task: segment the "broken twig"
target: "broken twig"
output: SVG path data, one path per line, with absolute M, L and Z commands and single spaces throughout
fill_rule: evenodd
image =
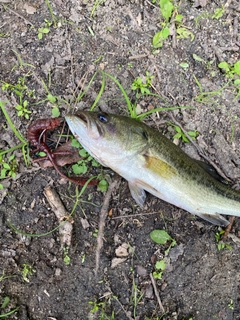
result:
M 44 193 L 51 207 L 57 218 L 59 223 L 61 223 L 65 220 L 66 220 L 64 224 L 59 227 L 59 233 L 61 244 L 61 248 L 63 248 L 66 244 L 66 246 L 70 246 L 71 242 L 72 232 L 72 221 L 69 221 L 68 218 L 69 214 L 68 213 L 65 209 L 57 193 L 54 189 L 49 186 L 48 186 L 44 188 Z

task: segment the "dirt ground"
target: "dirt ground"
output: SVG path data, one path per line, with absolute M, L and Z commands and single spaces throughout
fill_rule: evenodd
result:
M 30 237 L 24 234 L 44 234 L 58 226 L 59 222 L 45 195 L 45 188 L 49 186 L 57 192 L 67 212 L 71 212 L 76 201 L 76 186 L 60 177 L 52 167 L 43 170 L 37 163 L 26 165 L 20 148 L 0 158 L 1 171 L 11 154 L 15 154 L 17 178 L 0 180 L 4 188 L 0 193 L 0 318 L 27 320 L 141 319 L 196 320 L 219 319 L 223 320 L 240 319 L 240 219 L 236 218 L 228 238 L 224 240 L 225 248 L 219 251 L 215 236 L 221 229 L 198 218 L 194 218 L 188 213 L 149 195 L 143 209 L 136 205 L 129 192 L 127 182 L 120 178 L 110 200 L 109 207 L 111 213 L 106 220 L 98 273 L 95 276 L 97 239 L 101 207 L 106 195 L 95 187 L 88 187 L 80 198 L 72 217 L 72 237 L 70 245 L 63 248 L 60 234 L 58 229 L 42 237 Z M 75 100 L 81 88 L 86 88 L 94 73 L 99 69 L 115 77 L 126 91 L 132 102 L 136 101 L 136 92 L 130 89 L 135 78 L 145 76 L 147 71 L 153 76 L 151 92 L 162 96 L 164 100 L 148 95 L 137 99 L 138 109 L 144 112 L 154 107 L 187 106 L 193 107 L 160 112 L 145 119 L 146 124 L 157 128 L 171 140 L 176 132 L 169 122 L 177 121 L 186 131 L 199 131 L 196 144 L 202 151 L 232 182 L 233 187 L 238 189 L 240 178 L 240 116 L 238 92 L 232 81 L 218 68 L 218 64 L 224 61 L 232 65 L 240 59 L 239 1 L 175 1 L 175 12 L 183 15 L 182 26 L 194 36 L 178 40 L 176 32 L 178 25 L 172 21 L 171 34 L 164 42 L 162 48 L 153 48 L 152 41 L 154 35 L 160 30 L 163 19 L 157 2 L 153 4 L 150 0 L 86 0 L 20 1 L 0 0 L 0 79 L 5 87 L 0 88 L 0 102 L 7 102 L 4 106 L 15 127 L 25 139 L 29 124 L 39 119 L 52 117 L 52 107 L 57 104 L 62 117 L 73 108 L 89 110 L 98 95 L 103 79 L 99 71 L 90 88 L 80 102 Z M 107 77 L 103 95 L 97 107 L 104 111 L 127 115 L 126 102 L 117 84 Z M 21 144 L 8 124 L 5 115 L 0 110 L 0 153 Z M 166 230 L 177 244 L 165 253 L 170 243 L 163 245 L 154 243 L 150 237 L 150 232 L 155 229 Z M 16 88 L 17 82 L 26 87 L 22 95 L 23 101 L 28 101 L 29 119 L 19 116 L 16 107 L 21 97 Z M 162 278 L 152 281 L 150 275 L 156 270 L 155 263 L 163 258 L 167 267 L 162 273 Z M 201 159 L 195 145 L 178 140 L 179 146 L 196 159 Z M 90 174 L 102 173 L 111 177 L 111 171 L 97 167 Z M 217 8 L 224 9 L 222 16 L 217 19 L 214 14 Z M 164 310 L 160 306 L 154 290 L 154 281 Z M 58 100 L 52 101 L 46 97 L 50 94 Z M 52 136 L 53 142 L 58 139 L 56 132 Z M 70 164 L 62 170 L 69 170 Z M 42 32 L 42 39 L 37 38 Z

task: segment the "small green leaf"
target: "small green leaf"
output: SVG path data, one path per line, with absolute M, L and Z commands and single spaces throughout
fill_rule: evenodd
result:
M 43 27 L 42 32 L 45 34 L 49 33 L 50 29 L 48 28 L 44 28 Z
M 56 118 L 60 116 L 60 112 L 58 107 L 56 106 L 55 105 L 52 109 L 52 116 Z
M 168 233 L 166 231 L 162 230 L 153 230 L 150 234 L 151 239 L 155 242 L 159 244 L 165 244 L 168 240 L 172 240 L 172 239 Z
M 159 272 L 155 271 L 154 270 L 153 275 L 154 278 L 159 280 L 162 279 L 162 272 Z
M 193 54 L 193 59 L 200 62 L 204 62 L 205 64 L 205 62 L 202 58 L 195 54 Z
M 93 167 L 98 167 L 101 165 L 94 159 L 92 159 L 91 163 Z
M 158 48 L 162 47 L 163 43 L 164 40 L 168 37 L 170 33 L 170 29 L 166 27 L 167 28 L 164 28 L 160 31 L 155 34 L 152 41 L 154 48 Z
M 41 151 L 39 153 L 38 151 L 38 156 L 43 157 L 47 156 L 46 155 L 46 153 Z
M 98 189 L 103 192 L 106 192 L 108 189 L 108 182 L 104 179 L 102 179 L 98 184 Z
M 85 158 L 85 156 L 86 158 L 88 154 L 86 150 L 85 149 L 81 149 L 79 152 L 79 154 L 80 156 Z
M 165 270 L 166 266 L 166 264 L 164 260 L 159 260 L 161 261 L 157 261 L 155 265 L 156 269 L 159 270 L 163 270 L 161 271 Z
M 172 12 L 174 8 L 174 7 L 170 0 L 160 0 L 159 3 L 161 10 L 161 12 L 164 18 L 168 21 L 172 14 Z
M 7 308 L 6 307 L 10 301 L 10 299 L 7 295 L 4 299 L 3 304 L 2 302 L 1 309 Z
M 183 15 L 179 14 L 177 14 L 175 18 L 175 20 L 177 23 L 181 23 L 183 19 Z
M 189 64 L 185 62 L 181 62 L 183 63 L 180 63 L 180 65 L 182 68 L 186 70 L 189 66 Z
M 234 72 L 238 75 L 240 75 L 240 60 L 236 62 L 233 67 Z
M 218 66 L 220 69 L 224 69 L 226 72 L 230 70 L 230 65 L 226 62 L 225 61 L 220 63 L 219 62 Z
M 12 169 L 11 168 L 9 164 L 7 163 L 3 163 L 3 167 L 8 170 Z
M 239 85 L 240 83 L 240 79 L 236 79 L 234 82 L 234 85 Z
M 76 148 L 80 148 L 81 146 L 81 144 L 77 141 L 79 140 L 73 139 L 72 138 L 71 146 L 72 146 Z
M 4 187 L 1 183 L 0 185 L 0 190 L 3 190 L 4 188 Z
M 56 97 L 51 94 L 49 94 L 48 93 L 47 98 L 51 103 L 55 103 L 57 99 L 56 98 Z
M 179 139 L 183 136 L 182 135 L 181 133 L 178 133 L 174 135 L 173 138 L 174 139 Z
M 80 163 L 78 161 L 78 163 L 73 165 L 72 168 L 72 169 L 75 175 L 76 174 L 85 174 L 87 171 L 88 170 L 86 164 L 84 162 Z
M 22 110 L 22 106 L 21 105 L 17 105 L 14 107 L 18 110 Z

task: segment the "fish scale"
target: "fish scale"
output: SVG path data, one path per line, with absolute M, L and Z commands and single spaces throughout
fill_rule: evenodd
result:
M 146 197 L 145 190 L 159 198 L 217 225 L 225 226 L 230 223 L 221 214 L 240 216 L 240 192 L 230 188 L 217 180 L 208 172 L 195 160 L 191 158 L 172 142 L 159 132 L 143 123 L 131 118 L 99 112 L 80 111 L 74 114 L 69 114 L 65 117 L 70 129 L 74 135 L 86 150 L 98 161 L 103 165 L 109 167 L 128 181 L 131 193 L 136 202 L 141 206 L 144 204 Z

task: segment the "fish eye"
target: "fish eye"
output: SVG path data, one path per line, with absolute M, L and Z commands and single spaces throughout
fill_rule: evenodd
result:
M 98 117 L 99 120 L 104 123 L 108 122 L 108 119 L 106 115 L 104 114 L 99 114 Z

